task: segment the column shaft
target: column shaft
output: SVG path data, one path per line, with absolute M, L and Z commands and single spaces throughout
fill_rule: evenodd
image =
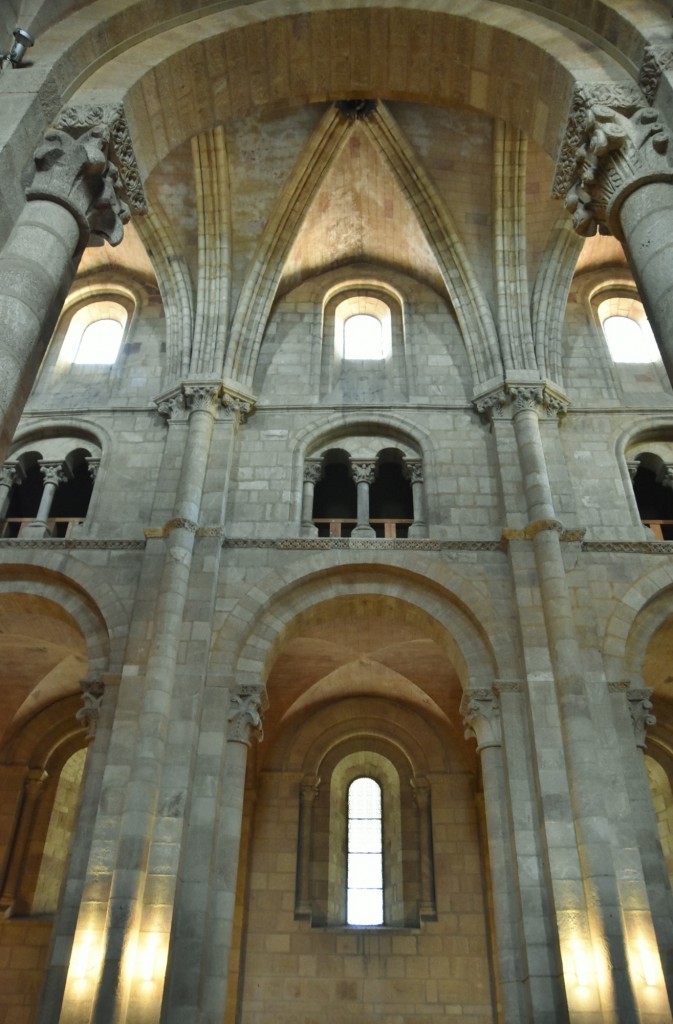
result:
M 641 186 L 625 198 L 620 209 L 620 219 L 626 253 L 642 300 L 659 346 L 663 363 L 673 385 L 673 267 L 670 257 L 670 242 L 673 232 L 673 185 L 666 182 L 652 182 Z
M 0 322 L 3 326 L 0 341 L 0 459 L 5 455 L 13 435 L 76 270 L 78 261 L 75 257 L 80 243 L 80 227 L 72 213 L 58 204 L 36 199 L 25 206 L 0 256 Z

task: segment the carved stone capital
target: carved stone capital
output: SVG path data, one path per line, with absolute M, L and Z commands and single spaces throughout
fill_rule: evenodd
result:
M 640 467 L 640 462 L 637 460 L 633 461 L 628 461 L 627 466 L 631 480 L 634 480 L 637 472 Z
M 267 700 L 265 691 L 257 687 L 242 687 L 232 694 L 228 713 L 229 733 L 229 741 L 243 743 L 249 746 L 253 732 L 257 734 L 259 740 L 263 740 L 263 714 L 267 706 Z
M 248 417 L 254 410 L 254 400 L 250 397 L 244 396 L 233 391 L 225 385 L 223 385 L 221 399 L 221 405 L 226 415 L 240 423 L 244 423 Z
M 533 410 L 539 415 L 545 415 L 550 418 L 562 416 L 567 412 L 569 401 L 565 394 L 550 382 L 545 380 L 537 381 L 511 381 L 500 384 L 477 396 L 472 400 L 477 413 L 490 419 L 506 412 L 513 416 L 522 411 Z
M 154 402 L 160 415 L 166 418 L 167 422 L 186 422 L 188 418 L 188 412 L 182 390 L 178 388 L 154 400 Z
M 477 748 L 479 752 L 486 748 L 501 745 L 500 707 L 498 696 L 492 689 L 482 688 L 465 691 L 460 706 L 460 712 L 464 719 L 466 739 L 473 738 L 477 739 Z
M 356 484 L 364 483 L 371 485 L 375 478 L 377 462 L 368 460 L 351 460 L 351 470 L 353 479 Z
M 110 132 L 103 126 L 91 127 L 76 139 L 65 131 L 49 129 L 34 154 L 34 175 L 26 193 L 27 200 L 43 200 L 55 203 L 66 208 L 79 224 L 82 244 L 102 244 L 103 240 L 116 247 L 123 239 L 123 226 L 130 218 L 129 208 L 122 199 L 117 168 L 109 158 Z
M 100 469 L 100 459 L 97 457 L 86 457 L 85 462 L 87 466 L 90 477 L 95 482 L 97 478 L 99 467 Z
M 147 213 L 147 205 L 136 156 L 132 142 L 128 124 L 122 104 L 99 104 L 64 108 L 54 127 L 72 135 L 102 125 L 109 131 L 111 149 L 110 158 L 116 166 L 129 204 L 136 213 Z
M 23 471 L 19 463 L 6 462 L 0 469 L 0 485 L 9 488 L 20 485 L 23 481 L 24 477 Z
M 225 417 L 233 418 L 238 422 L 243 422 L 254 409 L 254 398 L 221 381 L 196 381 L 184 381 L 158 397 L 153 401 L 160 415 L 165 416 L 170 423 L 186 422 L 192 411 L 203 410 L 215 413 L 220 406 L 223 410 Z
M 105 689 L 105 684 L 101 679 L 87 679 L 80 680 L 80 686 L 82 693 L 83 707 L 78 710 L 75 717 L 87 728 L 87 737 L 91 739 L 95 736 Z
M 655 181 L 673 181 L 673 165 L 669 158 L 670 138 L 655 109 L 644 104 L 641 90 L 627 84 L 577 85 L 554 185 L 554 195 L 564 198 L 566 207 L 571 211 L 574 229 L 582 236 L 594 235 L 598 229 L 604 233 L 612 233 L 622 241 L 619 213 L 623 201 L 630 193 L 644 184 Z
M 648 102 L 653 103 L 662 74 L 673 68 L 673 48 L 668 44 L 646 45 L 644 52 L 638 79 L 638 83 Z
M 652 691 L 650 688 L 630 689 L 626 692 L 626 698 L 628 702 L 637 747 L 645 748 L 646 743 L 646 736 L 647 728 L 656 724 L 656 718 L 652 712 L 653 706 L 651 699 Z
M 40 469 L 45 485 L 52 484 L 56 487 L 63 483 L 67 482 L 68 478 L 68 474 L 65 466 L 62 461 L 56 461 L 52 462 L 44 461 L 39 462 Z
M 201 384 L 184 384 L 183 391 L 184 404 L 189 412 L 202 411 L 209 413 L 214 416 L 216 415 L 221 387 L 219 384 L 207 383 Z
M 404 473 L 412 485 L 415 483 L 423 483 L 424 478 L 423 473 L 423 464 L 422 460 L 410 460 L 408 459 L 404 461 Z
M 322 460 L 306 460 L 304 464 L 303 475 L 303 482 L 315 484 L 322 478 L 324 468 Z

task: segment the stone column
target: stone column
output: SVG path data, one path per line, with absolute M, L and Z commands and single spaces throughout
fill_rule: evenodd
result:
M 669 132 L 659 120 L 657 109 L 647 106 L 639 88 L 626 82 L 577 87 L 554 184 L 554 194 L 564 197 L 576 230 L 580 235 L 593 235 L 597 230 L 615 235 L 623 244 L 644 305 L 658 343 L 669 378 L 673 383 L 673 266 L 670 256 L 670 240 L 673 234 L 673 167 Z
M 320 780 L 319 776 L 307 776 L 302 781 L 300 791 L 300 806 L 299 839 L 297 855 L 297 896 L 295 904 L 295 918 L 310 918 L 312 913 L 311 868 L 311 843 L 313 827 L 313 807 L 319 792 Z
M 261 687 L 239 687 L 232 695 L 228 715 L 228 735 L 221 791 L 221 815 L 213 868 L 213 880 L 208 931 L 209 940 L 201 977 L 202 1000 L 199 1020 L 205 1024 L 214 1024 L 221 1020 L 226 1001 L 237 883 L 237 872 L 239 860 L 248 751 L 253 734 L 262 739 L 262 717 L 267 703 L 265 690 Z
M 367 537 L 375 537 L 375 531 L 369 522 L 369 489 L 375 477 L 376 469 L 376 462 L 363 460 L 352 460 L 351 465 L 353 478 L 357 486 L 357 523 L 352 532 L 352 536 Z
M 129 210 L 120 198 L 116 167 L 108 159 L 109 134 L 105 128 L 93 127 L 76 139 L 63 131 L 49 130 L 34 154 L 34 175 L 26 194 L 28 200 L 0 256 L 0 322 L 3 326 L 0 340 L 0 459 L 6 452 L 84 249 L 91 241 L 118 244 L 123 238 L 123 224 L 129 220 Z
M 323 473 L 323 465 L 322 460 L 306 460 L 304 465 L 303 480 L 301 536 L 318 536 L 318 528 L 313 522 L 313 509 L 315 485 L 321 478 Z
M 432 868 L 433 860 L 432 824 L 430 799 L 431 795 L 429 782 L 425 777 L 417 776 L 411 780 L 414 799 L 418 812 L 419 835 L 420 873 L 420 884 L 419 915 L 421 919 L 436 920 L 437 915 L 433 872 Z
M 423 464 L 421 460 L 405 460 L 405 470 L 411 484 L 413 505 L 413 522 L 409 528 L 408 537 L 427 537 L 427 526 L 424 514 L 424 487 Z
M 39 506 L 35 519 L 24 527 L 23 536 L 43 537 L 49 536 L 48 521 L 53 501 L 57 488 L 68 479 L 66 468 L 62 461 L 48 462 L 44 461 L 39 463 L 44 482 L 44 487 Z
M 20 485 L 23 479 L 23 472 L 18 463 L 11 463 L 9 462 L 0 468 L 0 520 L 5 519 L 10 502 L 13 487 Z
M 631 913 L 637 891 L 639 901 L 647 905 L 647 893 L 642 870 L 634 870 L 627 886 L 620 866 L 621 848 L 632 828 L 627 814 L 618 814 L 605 803 L 608 781 L 615 769 L 608 753 L 595 742 L 592 701 L 586 681 L 562 550 L 563 526 L 555 517 L 538 416 L 560 412 L 564 402 L 545 385 L 507 385 L 505 401 L 510 401 L 529 521 L 525 531 L 506 531 L 511 541 L 516 535 L 532 544 L 559 716 L 563 756 L 567 765 L 569 787 L 568 824 L 573 823 L 573 844 L 559 834 L 548 814 L 544 816 L 570 1020 L 582 1020 L 588 1009 L 605 1003 L 614 1004 L 624 1019 L 640 1020 L 650 998 L 643 995 L 632 966 Z M 568 878 L 568 867 L 575 864 L 579 853 L 581 873 L 571 885 Z M 579 957 L 591 967 L 582 978 L 578 977 L 578 949 L 584 950 Z
M 9 868 L 3 884 L 3 891 L 0 895 L 0 905 L 6 907 L 5 916 L 10 917 L 15 913 L 29 913 L 30 908 L 20 905 L 21 884 L 38 802 L 43 792 L 47 776 L 41 768 L 28 770 L 24 785 L 23 800 L 11 849 Z
M 152 616 L 154 623 L 145 665 L 136 668 L 129 692 L 127 687 L 120 696 L 120 712 L 113 731 L 110 768 L 126 780 L 112 831 L 110 815 L 99 808 L 92 840 L 92 849 L 102 842 L 105 853 L 90 860 L 74 938 L 74 957 L 65 985 L 63 1013 L 77 1016 L 84 1011 L 94 1024 L 115 1020 L 127 1000 L 140 1002 L 158 1020 L 179 867 L 187 777 L 181 768 L 171 776 L 172 765 L 168 750 L 170 728 L 176 711 L 173 702 L 189 579 L 211 437 L 223 388 L 219 381 L 185 384 L 160 403 L 160 411 L 179 420 L 185 435 L 172 519 L 148 537 L 147 573 L 151 576 L 150 589 L 143 594 L 146 606 L 155 602 Z M 83 987 L 76 965 L 88 957 L 87 948 L 95 948 L 95 966 Z M 144 965 L 152 961 L 152 977 L 148 982 Z M 163 868 L 154 868 L 154 859 L 161 854 Z M 105 890 L 105 899 L 85 894 Z
M 481 761 L 488 846 L 493 895 L 493 908 L 504 1024 L 525 1024 L 534 1020 L 530 993 L 527 989 L 529 975 L 522 947 L 519 923 L 521 912 L 517 904 L 512 854 L 508 840 L 507 799 L 504 789 L 504 769 L 503 765 L 499 698 L 491 688 L 469 690 L 464 693 L 460 709 L 464 720 L 466 738 L 476 738 Z

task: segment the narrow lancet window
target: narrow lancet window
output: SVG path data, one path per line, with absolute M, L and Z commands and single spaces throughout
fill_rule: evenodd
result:
M 374 926 L 383 925 L 383 861 L 381 788 L 373 778 L 361 777 L 352 782 L 348 790 L 348 852 L 347 875 L 347 925 Z

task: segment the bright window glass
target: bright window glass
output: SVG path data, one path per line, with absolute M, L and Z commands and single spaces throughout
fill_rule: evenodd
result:
M 630 291 L 623 294 L 614 294 L 598 303 L 597 312 L 611 357 L 615 363 L 648 363 L 660 360 L 659 350 L 643 306 L 636 293 Z
M 380 360 L 384 359 L 382 323 L 378 318 L 369 314 L 356 314 L 348 318 L 344 324 L 344 339 L 343 358 L 347 360 Z
M 83 332 L 73 362 L 80 365 L 111 365 L 116 361 L 124 331 L 124 325 L 117 320 L 107 319 L 102 319 L 89 324 Z
M 382 811 L 381 788 L 373 778 L 361 777 L 350 784 L 348 791 L 348 853 L 347 876 L 347 912 L 346 917 L 348 925 L 363 925 L 374 926 L 383 924 L 383 861 L 382 838 Z

